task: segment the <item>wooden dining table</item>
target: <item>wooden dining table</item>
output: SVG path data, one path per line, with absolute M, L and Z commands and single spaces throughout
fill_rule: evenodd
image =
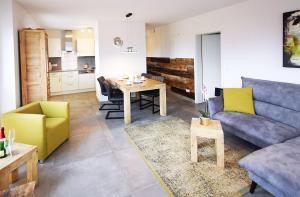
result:
M 159 93 L 160 97 L 159 96 L 160 106 L 160 115 L 162 116 L 166 116 L 167 114 L 166 92 L 166 84 L 162 82 L 156 80 L 145 78 L 145 80 L 140 83 L 137 83 L 127 84 L 127 80 L 114 79 L 110 79 L 113 85 L 120 89 L 123 92 L 124 96 L 124 120 L 125 124 L 130 124 L 131 122 L 131 93 L 135 92 L 136 93 L 143 91 L 159 89 Z

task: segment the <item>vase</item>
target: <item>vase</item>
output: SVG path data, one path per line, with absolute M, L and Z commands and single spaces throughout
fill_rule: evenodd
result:
M 210 123 L 210 118 L 201 117 L 201 125 L 208 126 Z

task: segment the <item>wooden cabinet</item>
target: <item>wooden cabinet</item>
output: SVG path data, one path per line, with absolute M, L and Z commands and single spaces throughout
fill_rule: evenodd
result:
M 95 40 L 90 38 L 78 38 L 77 41 L 77 55 L 80 56 L 95 56 Z
M 40 30 L 24 29 L 19 32 L 20 44 L 20 53 L 21 75 L 22 97 L 22 105 L 30 103 L 34 101 L 47 100 L 48 98 L 48 87 L 47 89 L 48 81 L 47 72 L 48 58 L 47 43 L 48 45 L 47 36 L 45 30 Z
M 48 45 L 49 57 L 61 57 L 62 48 L 61 47 L 61 39 L 59 38 L 49 38 L 48 41 Z
M 50 73 L 50 92 L 52 93 L 61 92 L 62 90 L 62 76 L 60 72 L 56 72 L 58 73 Z
M 78 79 L 78 88 L 81 89 L 94 89 L 95 87 L 95 74 L 93 73 L 87 73 L 85 74 L 79 74 Z
M 78 71 L 73 71 L 71 72 L 64 72 L 60 73 L 62 74 L 61 80 L 62 79 L 61 81 L 62 85 L 62 91 L 66 91 L 77 90 L 78 88 Z

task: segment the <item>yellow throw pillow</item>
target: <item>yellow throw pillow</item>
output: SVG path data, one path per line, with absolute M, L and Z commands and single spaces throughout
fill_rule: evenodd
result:
M 255 114 L 254 106 L 253 101 L 253 89 L 251 88 L 224 88 L 224 93 L 223 91 L 224 99 L 224 111 L 229 112 L 238 112 L 251 114 Z

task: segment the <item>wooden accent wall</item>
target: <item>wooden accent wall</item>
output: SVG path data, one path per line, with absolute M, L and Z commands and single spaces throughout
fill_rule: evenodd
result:
M 174 91 L 181 94 L 194 99 L 195 92 L 194 85 L 194 59 L 192 58 L 178 58 L 174 59 L 166 58 L 151 57 L 147 57 L 147 73 L 148 73 L 165 77 L 165 81 L 171 88 Z

